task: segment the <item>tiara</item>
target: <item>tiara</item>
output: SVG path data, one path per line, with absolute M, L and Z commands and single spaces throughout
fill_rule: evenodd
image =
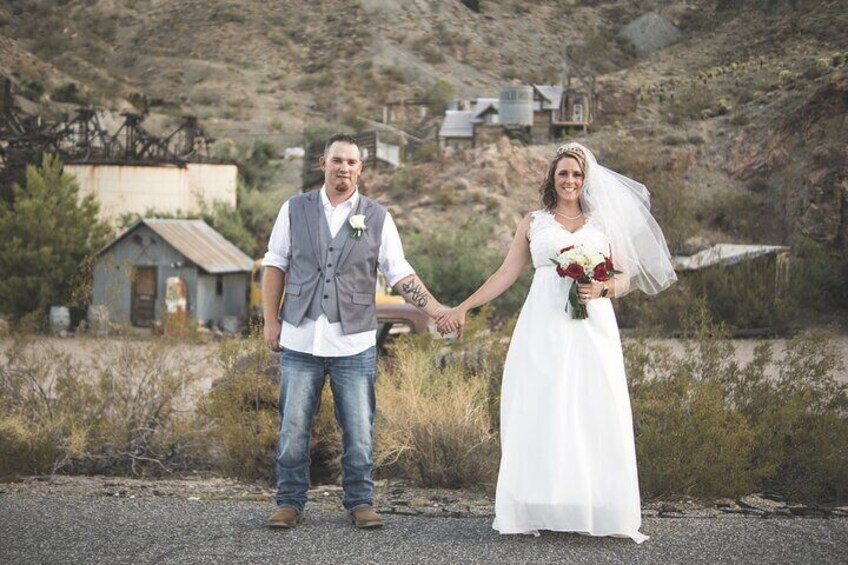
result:
M 575 158 L 578 162 L 583 174 L 587 174 L 588 168 L 588 164 L 586 154 L 580 145 L 572 142 L 564 144 L 558 147 L 556 151 L 556 158 L 566 155 Z
M 556 156 L 560 156 L 567 153 L 576 153 L 580 155 L 585 159 L 585 155 L 580 145 L 576 143 L 567 143 L 558 147 L 556 151 Z

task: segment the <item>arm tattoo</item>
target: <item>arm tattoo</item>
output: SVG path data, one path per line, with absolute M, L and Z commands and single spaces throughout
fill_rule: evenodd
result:
M 406 295 L 408 302 L 422 309 L 426 306 L 429 300 L 429 296 L 425 288 L 414 279 L 402 284 L 401 289 L 404 295 Z

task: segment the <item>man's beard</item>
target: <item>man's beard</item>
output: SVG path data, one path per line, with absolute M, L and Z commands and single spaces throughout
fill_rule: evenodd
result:
M 352 185 L 349 180 L 345 179 L 337 181 L 334 185 L 334 189 L 336 192 L 343 193 L 350 191 L 352 189 Z

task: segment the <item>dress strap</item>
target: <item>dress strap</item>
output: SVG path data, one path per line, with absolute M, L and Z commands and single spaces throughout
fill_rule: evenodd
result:
M 528 241 L 532 241 L 533 236 L 546 222 L 550 222 L 552 218 L 551 214 L 545 210 L 537 210 L 530 213 L 531 217 L 531 222 L 528 237 Z

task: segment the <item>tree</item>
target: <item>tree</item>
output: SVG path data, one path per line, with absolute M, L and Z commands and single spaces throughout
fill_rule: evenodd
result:
M 456 89 L 450 82 L 443 80 L 439 80 L 433 85 L 425 95 L 428 106 L 431 112 L 435 115 L 444 113 L 449 103 L 456 95 Z
M 44 155 L 41 167 L 27 166 L 25 188 L 16 183 L 13 187 L 13 202 L 0 202 L 0 280 L 0 311 L 16 318 L 31 312 L 43 311 L 52 304 L 69 304 L 75 285 L 83 283 L 85 266 L 99 249 L 107 243 L 112 232 L 111 227 L 98 218 L 99 204 L 91 194 L 80 199 L 78 183 L 75 178 L 64 173 L 58 156 Z
M 271 187 L 275 176 L 280 168 L 280 165 L 274 162 L 278 157 L 278 151 L 276 146 L 270 142 L 260 140 L 250 144 L 225 145 L 218 153 L 220 157 L 237 161 L 245 184 L 249 187 L 264 191 Z

